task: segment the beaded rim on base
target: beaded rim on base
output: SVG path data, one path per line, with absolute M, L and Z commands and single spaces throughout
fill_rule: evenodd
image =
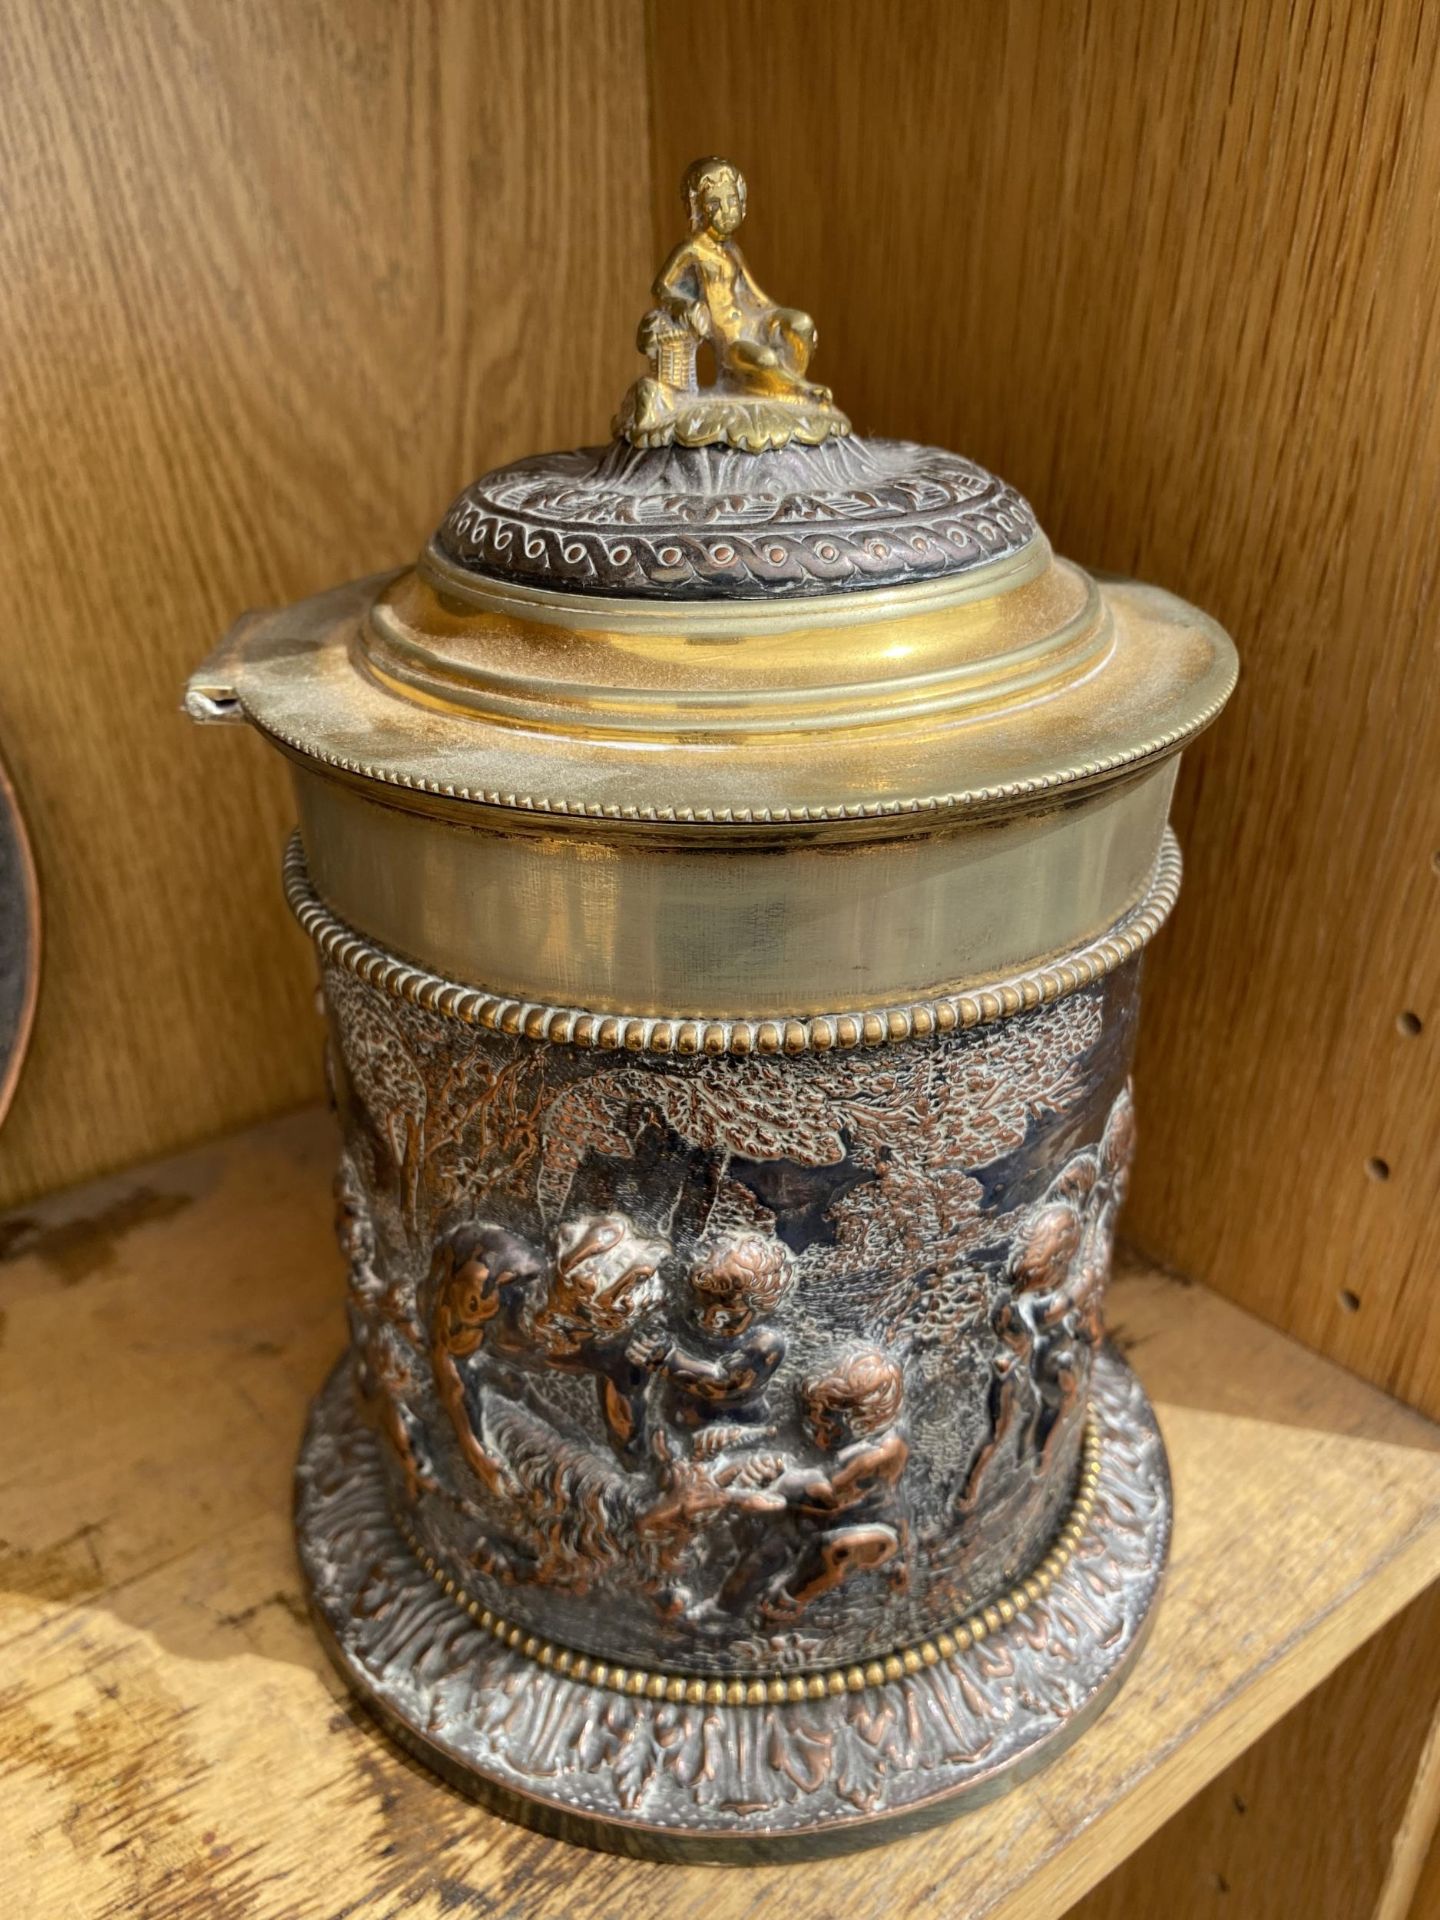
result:
M 862 1663 L 772 1677 L 718 1677 L 638 1669 L 584 1655 L 532 1633 L 483 1606 L 421 1544 L 405 1516 L 392 1508 L 393 1523 L 421 1565 L 444 1592 L 496 1641 L 575 1681 L 619 1693 L 676 1703 L 730 1705 L 779 1704 L 861 1691 L 955 1657 L 1015 1620 L 1045 1595 L 1069 1562 L 1092 1516 L 1101 1474 L 1102 1441 L 1092 1415 L 1085 1426 L 1075 1496 L 1052 1546 L 1033 1571 L 1012 1589 L 930 1639 Z
M 447 979 L 399 958 L 337 918 L 313 890 L 298 831 L 288 842 L 282 868 L 286 897 L 296 918 L 324 959 L 413 1005 L 487 1030 L 556 1044 L 684 1056 L 729 1054 L 770 1056 L 848 1050 L 971 1029 L 1049 1004 L 1111 974 L 1141 950 L 1166 921 L 1178 897 L 1183 862 L 1177 838 L 1168 826 L 1144 897 L 1110 932 L 1052 964 L 989 985 L 902 1004 L 824 1015 L 733 1018 L 635 1016 L 520 1001 Z
M 358 1408 L 349 1361 L 339 1365 L 314 1403 L 296 1473 L 296 1529 L 302 1576 L 324 1648 L 359 1701 L 409 1753 L 479 1804 L 549 1835 L 626 1855 L 726 1865 L 823 1857 L 912 1832 L 980 1805 L 1049 1764 L 1103 1711 L 1131 1668 L 1153 1618 L 1167 1558 L 1173 1507 L 1163 1439 L 1145 1391 L 1117 1350 L 1107 1345 L 1097 1353 L 1089 1413 L 1101 1437 L 1099 1485 L 1084 1532 L 1043 1596 L 998 1625 L 953 1652 L 927 1665 L 920 1655 L 880 1682 L 815 1696 L 773 1698 L 736 1704 L 707 1694 L 703 1705 L 604 1688 L 555 1672 L 482 1628 L 425 1569 L 397 1529 L 381 1439 Z

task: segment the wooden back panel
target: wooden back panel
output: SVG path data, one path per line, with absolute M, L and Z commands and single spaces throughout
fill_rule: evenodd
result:
M 6 12 L 0 166 L 7 202 L 0 228 L 0 523 L 0 742 L 33 827 L 47 918 L 47 952 L 35 1044 L 0 1143 L 0 1206 L 318 1095 L 321 1083 L 309 964 L 281 901 L 277 860 L 292 811 L 279 759 L 243 731 L 196 731 L 177 714 L 183 679 L 237 613 L 408 560 L 459 486 L 498 458 L 599 436 L 632 369 L 632 332 L 650 272 L 642 12 L 634 1 L 271 4 L 266 0 L 65 8 L 20 0 Z
M 1127 1226 L 1137 1242 L 1423 1407 L 1440 1414 L 1440 1208 L 1440 812 L 1440 683 L 1435 644 L 1440 506 L 1440 13 L 1419 3 L 1333 0 L 1298 13 L 1241 0 L 1196 7 L 1042 4 L 942 8 L 840 1 L 823 9 L 753 0 L 725 9 L 665 0 L 651 7 L 656 245 L 676 236 L 678 171 L 696 152 L 723 151 L 748 172 L 747 252 L 771 294 L 815 313 L 822 340 L 815 370 L 864 428 L 934 440 L 977 456 L 1028 492 L 1058 547 L 1093 567 L 1137 574 L 1196 600 L 1231 628 L 1243 654 L 1243 684 L 1225 720 L 1186 759 L 1175 816 L 1189 864 L 1179 915 L 1152 957 L 1138 1079 L 1143 1148 Z

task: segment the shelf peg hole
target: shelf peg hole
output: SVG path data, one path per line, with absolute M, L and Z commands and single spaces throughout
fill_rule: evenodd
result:
M 1338 1293 L 1338 1300 L 1341 1307 L 1346 1313 L 1353 1314 L 1359 1311 L 1361 1304 L 1360 1297 L 1352 1290 L 1348 1288 L 1341 1288 Z
M 1366 1172 L 1371 1179 L 1377 1182 L 1386 1182 L 1390 1177 L 1391 1170 L 1389 1163 L 1383 1157 L 1373 1156 L 1366 1160 Z
M 1406 1009 L 1397 1016 L 1396 1025 L 1398 1032 L 1405 1036 L 1414 1037 L 1422 1033 L 1424 1024 L 1420 1016 L 1412 1010 Z

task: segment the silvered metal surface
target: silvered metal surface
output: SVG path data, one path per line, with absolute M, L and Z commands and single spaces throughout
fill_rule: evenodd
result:
M 359 1418 L 348 1363 L 338 1369 L 313 1409 L 297 1475 L 297 1522 L 302 1565 L 326 1646 L 351 1687 L 392 1733 L 454 1784 L 504 1813 L 564 1838 L 627 1853 L 727 1862 L 811 1856 L 863 1846 L 959 1813 L 1022 1779 L 1060 1751 L 1106 1703 L 1139 1649 L 1158 1594 L 1168 1546 L 1172 1505 L 1164 1449 L 1145 1393 L 1112 1349 L 1099 1355 L 1091 1399 L 1101 1438 L 1098 1499 L 1073 1556 L 1048 1593 L 978 1644 L 859 1691 L 782 1704 L 668 1703 L 579 1682 L 495 1642 L 422 1568 L 394 1526 L 377 1439 Z
M 32 1028 L 38 989 L 40 958 L 40 904 L 38 883 L 24 822 L 5 768 L 0 762 L 0 1122 L 4 1117 L 14 1096 Z
M 560 1046 L 487 1031 L 395 996 L 333 961 L 324 970 L 332 1080 L 346 1142 L 338 1208 L 361 1390 L 386 1447 L 395 1498 L 424 1548 L 484 1603 L 539 1636 L 614 1662 L 730 1676 L 866 1658 L 939 1630 L 1035 1564 L 1062 1517 L 1078 1460 L 1114 1226 L 1134 1140 L 1127 1075 L 1138 967 L 991 1026 L 885 1048 L 776 1057 L 672 1057 Z
M 1040 532 L 1021 495 L 974 463 L 939 449 L 880 439 L 850 439 L 751 457 L 726 448 L 643 450 L 624 445 L 531 456 L 482 477 L 465 490 L 446 515 L 433 543 L 440 557 L 471 571 L 573 592 L 665 599 L 762 599 L 891 586 L 960 573 L 1022 551 Z

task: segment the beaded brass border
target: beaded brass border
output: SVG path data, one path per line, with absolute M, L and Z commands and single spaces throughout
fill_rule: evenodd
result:
M 905 800 L 852 802 L 811 807 L 741 807 L 639 806 L 471 787 L 412 774 L 328 750 L 294 729 L 265 718 L 232 686 L 217 694 L 212 684 L 197 692 L 202 700 L 236 702 L 242 714 L 264 735 L 300 758 L 387 786 L 485 806 L 543 816 L 651 825 L 760 826 L 825 825 L 969 812 L 1038 799 L 1124 772 L 1184 748 L 1217 719 L 1233 692 L 1239 669 L 1229 675 L 1222 693 L 1186 722 L 1135 747 L 1048 774 L 991 786 Z M 192 711 L 191 718 L 215 719 L 215 712 Z
M 312 888 L 298 831 L 289 840 L 283 862 L 284 887 L 293 913 L 325 959 L 348 969 L 370 984 L 421 1007 L 489 1030 L 554 1043 L 654 1054 L 771 1055 L 849 1050 L 973 1028 L 1051 1003 L 1110 974 L 1141 950 L 1167 920 L 1178 896 L 1182 866 L 1179 844 L 1168 826 L 1144 897 L 1110 932 L 1052 965 L 1021 973 L 993 985 L 892 1006 L 799 1017 L 721 1019 L 614 1014 L 521 1001 L 448 980 L 402 960 L 365 938 L 331 913 Z
M 444 1592 L 496 1641 L 573 1680 L 623 1694 L 676 1703 L 730 1705 L 778 1704 L 862 1691 L 958 1656 L 1008 1625 L 1042 1599 L 1070 1561 L 1093 1515 L 1101 1471 L 1102 1440 L 1093 1414 L 1086 1419 L 1077 1490 L 1061 1530 L 1037 1568 L 1005 1594 L 933 1638 L 864 1663 L 788 1675 L 729 1679 L 639 1669 L 600 1660 L 563 1647 L 508 1621 L 476 1600 L 424 1549 L 404 1515 L 393 1512 L 396 1527 L 421 1566 Z

